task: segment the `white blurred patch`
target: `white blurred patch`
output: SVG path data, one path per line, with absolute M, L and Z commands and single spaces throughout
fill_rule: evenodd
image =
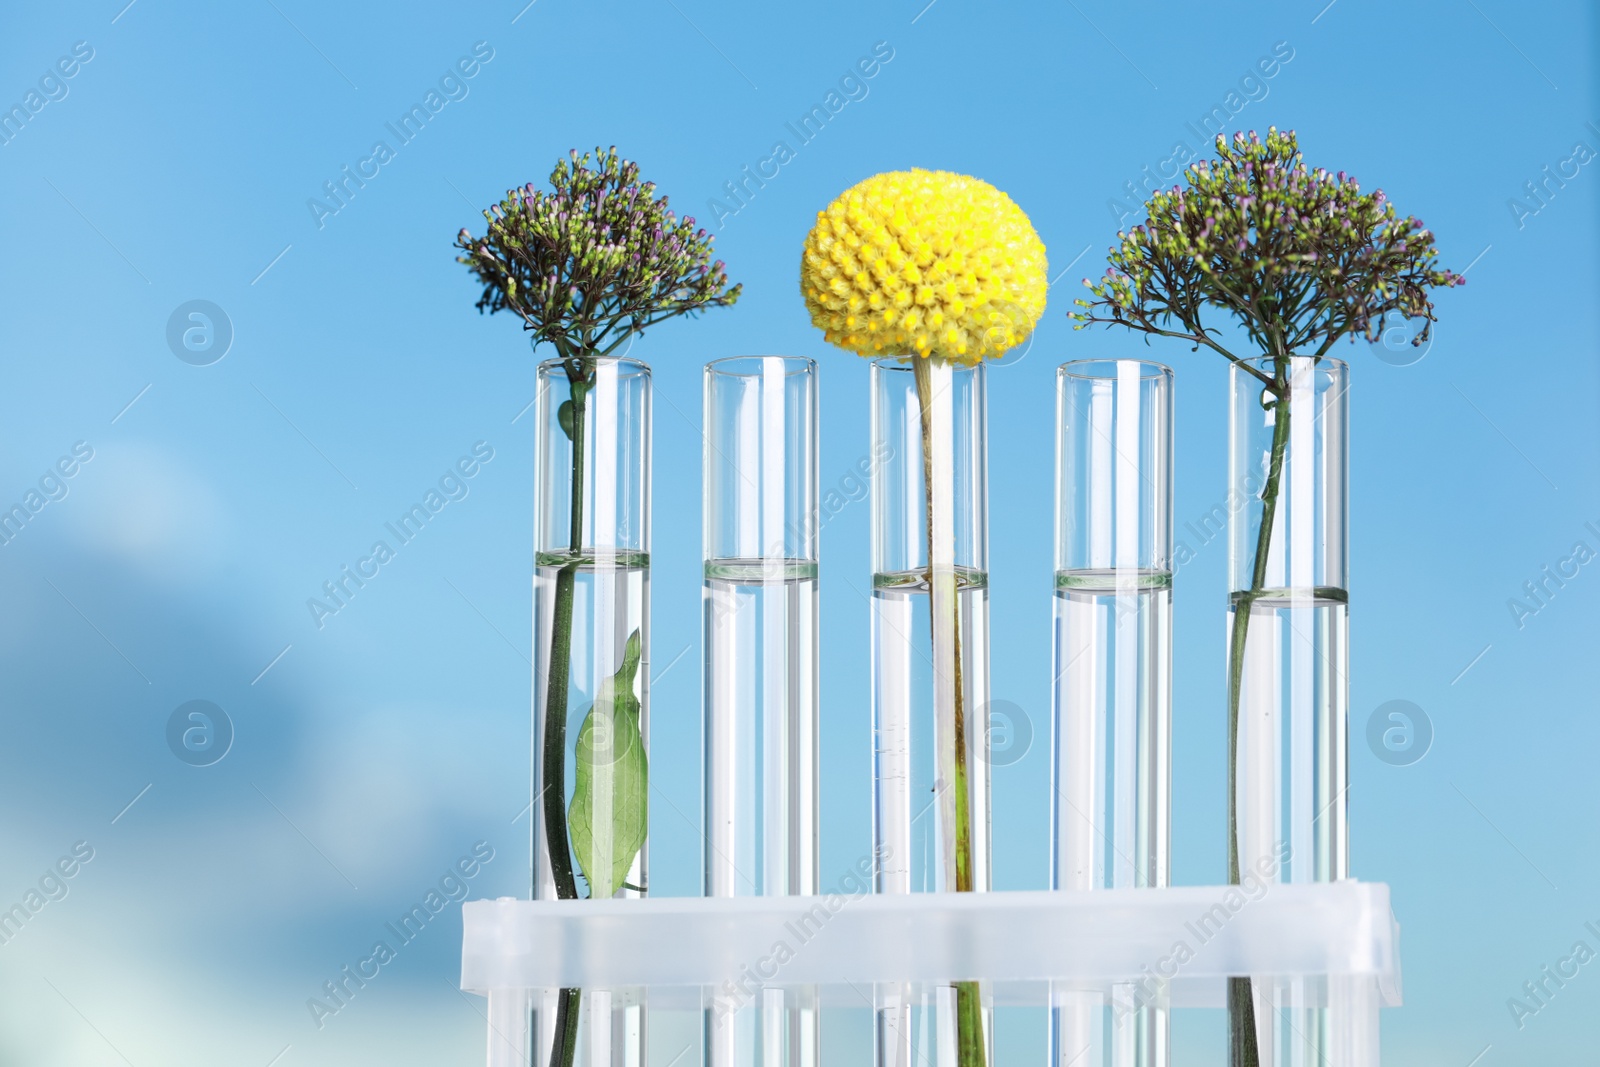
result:
M 403 883 L 458 857 L 440 852 L 441 839 L 458 852 L 471 846 L 472 840 L 450 841 L 446 826 L 475 823 L 496 852 L 495 871 L 514 864 L 526 865 L 527 820 L 511 821 L 528 802 L 526 734 L 521 745 L 484 746 L 482 740 L 503 727 L 503 718 L 492 711 L 470 705 L 452 708 L 387 704 L 323 714 L 307 750 L 298 757 L 308 773 L 300 782 L 300 800 L 322 838 L 355 868 L 374 881 Z
M 109 900 L 40 937 L 0 971 L 0 993 L 8 1007 L 0 1031 L 0 1063 L 52 1067 L 124 1067 L 128 1064 L 197 1067 L 238 1064 L 260 1067 L 344 1067 L 351 1064 L 446 1064 L 482 1061 L 485 1032 L 479 999 L 453 990 L 459 965 L 412 956 L 407 970 L 373 982 L 319 1032 L 304 1002 L 319 992 L 328 964 L 344 946 L 308 939 L 291 952 L 274 942 L 280 932 L 268 926 L 231 942 L 236 953 L 172 953 L 153 940 L 130 945 L 129 930 L 143 930 L 149 913 Z M 374 938 L 365 927 L 382 922 L 379 913 L 348 931 L 354 949 L 365 948 Z
M 71 480 L 69 497 L 50 505 L 69 541 L 89 553 L 134 566 L 154 578 L 192 582 L 205 577 L 224 562 L 224 513 L 219 497 L 210 484 L 177 453 L 160 446 L 136 442 L 95 445 L 94 458 Z

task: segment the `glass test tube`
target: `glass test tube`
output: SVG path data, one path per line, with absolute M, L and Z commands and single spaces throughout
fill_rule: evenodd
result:
M 809 358 L 747 355 L 708 363 L 704 376 L 704 761 L 705 895 L 712 896 L 818 894 L 817 368 Z M 817 1067 L 820 1019 L 815 988 L 784 986 L 781 968 L 752 993 L 731 983 L 709 993 L 704 1016 L 704 1062 L 712 1067 Z
M 1159 364 L 1130 359 L 1068 362 L 1057 371 L 1056 548 L 1052 730 L 1052 888 L 1071 891 L 1168 885 L 1170 808 L 1172 528 L 1172 372 Z M 1095 990 L 1059 984 L 1051 996 L 1051 1067 L 1167 1067 L 1169 1039 L 1166 975 L 1151 972 L 1144 980 Z

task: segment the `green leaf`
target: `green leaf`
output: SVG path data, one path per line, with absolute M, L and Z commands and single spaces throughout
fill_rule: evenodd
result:
M 573 433 L 573 420 L 574 406 L 572 400 L 565 400 L 558 407 L 557 416 L 558 424 L 567 438 L 571 441 Z
M 567 816 L 573 851 L 594 899 L 610 898 L 622 885 L 647 836 L 648 765 L 640 724 L 640 704 L 634 690 L 641 654 L 640 632 L 635 629 L 626 642 L 622 664 L 612 677 L 605 679 L 580 728 L 576 744 L 576 788 Z

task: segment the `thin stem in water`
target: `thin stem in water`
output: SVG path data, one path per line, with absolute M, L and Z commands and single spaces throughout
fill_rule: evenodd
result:
M 1273 382 L 1266 390 L 1275 397 L 1273 431 L 1267 476 L 1262 491 L 1262 509 L 1249 590 L 1235 591 L 1234 612 L 1229 651 L 1228 728 L 1229 791 L 1228 798 L 1228 873 L 1230 885 L 1241 883 L 1241 870 L 1238 839 L 1238 740 L 1243 668 L 1250 618 L 1255 600 L 1264 592 L 1272 535 L 1289 432 L 1290 411 L 1286 358 L 1274 359 Z M 1232 1067 L 1259 1067 L 1260 1058 L 1256 1030 L 1251 978 L 1233 976 L 1228 983 Z
M 948 494 L 935 491 L 942 482 L 934 477 L 933 448 L 933 404 L 935 393 L 932 371 L 932 357 L 912 357 L 914 377 L 918 395 L 922 443 L 928 563 L 928 579 L 931 631 L 938 632 L 941 601 L 948 601 L 952 636 L 953 728 L 954 766 L 951 787 L 953 805 L 955 888 L 958 893 L 974 891 L 967 755 L 968 751 L 960 632 L 958 572 L 952 567 L 947 573 L 935 567 L 935 530 L 936 498 L 943 509 L 953 506 Z M 978 982 L 956 982 L 958 1067 L 985 1067 L 986 1055 L 983 1028 L 981 992 Z M 936 671 L 939 652 L 934 648 Z
M 571 389 L 572 470 L 570 500 L 569 559 L 557 570 L 542 749 L 543 809 L 547 849 L 559 900 L 578 898 L 565 813 L 565 742 L 576 575 L 583 545 L 584 442 L 590 361 L 581 358 L 566 365 Z M 560 991 L 554 1028 L 556 1038 L 551 1051 L 551 1067 L 573 1067 L 582 990 L 568 987 Z

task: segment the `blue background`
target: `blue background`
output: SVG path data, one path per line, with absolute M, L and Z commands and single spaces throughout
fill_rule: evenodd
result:
M 1600 923 L 1596 686 L 1600 563 L 1587 563 L 1519 626 L 1507 602 L 1583 543 L 1598 551 L 1596 162 L 1534 202 L 1523 188 L 1584 144 L 1600 150 L 1593 5 L 1485 0 L 1108 5 L 838 0 L 772 7 L 707 0 L 420 4 L 98 2 L 9 6 L 0 40 L 0 105 L 16 104 L 80 40 L 94 55 L 0 151 L 0 505 L 10 507 L 80 440 L 94 455 L 0 552 L 0 907 L 10 907 L 78 840 L 95 855 L 0 953 L 0 1062 L 22 1064 L 471 1064 L 482 1058 L 482 1003 L 455 991 L 460 922 L 450 908 L 320 1030 L 304 1005 L 481 840 L 495 853 L 470 882 L 475 897 L 520 893 L 526 884 L 532 435 L 533 358 L 514 321 L 479 317 L 451 238 L 510 185 L 541 180 L 568 147 L 618 143 L 683 211 L 711 220 L 725 184 L 788 140 L 796 157 L 717 229 L 719 253 L 747 289 L 738 307 L 657 328 L 633 349 L 656 368 L 652 890 L 699 891 L 699 370 L 706 359 L 754 350 L 811 354 L 823 364 L 822 484 L 835 485 L 867 451 L 865 362 L 824 348 L 796 293 L 799 247 L 817 209 L 870 173 L 916 165 L 977 173 L 1007 190 L 1035 221 L 1060 281 L 1029 353 L 990 377 L 995 694 L 1032 718 L 1034 750 L 996 775 L 995 871 L 1001 889 L 1046 883 L 1052 368 L 1067 358 L 1144 354 L 1176 367 L 1178 536 L 1225 493 L 1225 372 L 1216 356 L 1103 332 L 1073 334 L 1065 317 L 1082 275 L 1099 273 L 1125 184 L 1165 159 L 1280 41 L 1293 57 L 1250 91 L 1229 128 L 1295 127 L 1312 164 L 1350 171 L 1437 230 L 1445 265 L 1470 271 L 1468 288 L 1440 295 L 1438 339 L 1424 357 L 1352 345 L 1352 788 L 1354 874 L 1391 883 L 1403 931 L 1407 1004 L 1383 1019 L 1391 1063 L 1490 1067 L 1593 1054 L 1600 1027 L 1600 963 L 1590 963 L 1519 1029 L 1506 1002 Z M 868 851 L 867 507 L 852 503 L 823 532 L 824 881 Z M 1223 878 L 1223 543 L 1204 545 L 1176 579 L 1175 881 L 1198 885 Z M 305 604 L 480 440 L 495 456 L 427 529 L 319 629 Z M 306 202 L 370 149 L 479 40 L 494 57 L 321 227 Z M 199 698 L 224 708 L 236 735 L 224 759 L 202 768 L 175 759 L 165 731 L 175 707 Z M 226 357 L 207 367 L 180 361 L 165 340 L 169 315 L 194 298 L 219 304 L 235 332 Z M 1421 707 L 1435 734 L 1420 762 L 1383 763 L 1365 743 L 1369 716 L 1397 698 Z M 894 56 L 808 145 L 785 131 L 881 40 Z M 1222 1063 L 1221 1013 L 1180 1013 L 1174 1028 L 1182 1063 Z M 1002 1012 L 1000 1062 L 1043 1062 L 1040 1016 Z M 861 1018 L 829 1024 L 829 1063 L 865 1063 Z

